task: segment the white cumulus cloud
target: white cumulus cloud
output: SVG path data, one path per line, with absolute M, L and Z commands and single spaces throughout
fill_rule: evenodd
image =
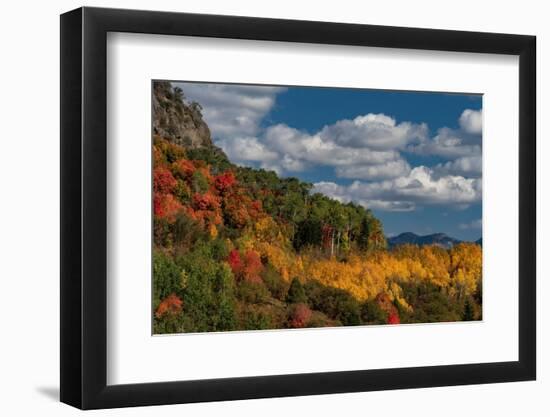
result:
M 334 141 L 324 137 L 318 133 L 312 135 L 298 130 L 282 124 L 278 124 L 270 127 L 266 130 L 262 141 L 272 150 L 279 153 L 283 158 L 286 154 L 295 160 L 301 160 L 307 163 L 326 165 L 334 167 L 356 165 L 369 166 L 385 164 L 389 162 L 401 159 L 399 152 L 392 150 L 373 150 L 367 147 L 357 148 L 342 146 Z
M 227 84 L 195 83 L 172 83 L 182 88 L 187 101 L 197 101 L 203 108 L 203 115 L 215 139 L 226 139 L 253 136 L 258 134 L 261 121 L 275 105 L 276 95 L 287 89 L 282 87 L 234 85 Z
M 238 137 L 240 138 L 228 139 L 224 139 L 217 142 L 224 150 L 230 160 L 247 161 L 270 161 L 278 159 L 279 155 L 268 148 L 255 137 Z
M 481 137 L 469 134 L 460 130 L 455 130 L 446 128 L 440 128 L 434 137 L 419 144 L 409 146 L 407 150 L 413 153 L 424 155 L 434 155 L 452 159 L 469 156 L 474 156 L 481 155 L 482 150 Z
M 475 177 L 480 177 L 482 172 L 482 159 L 481 155 L 476 155 L 474 156 L 469 156 L 461 157 L 457 159 L 443 163 L 438 164 L 434 167 L 434 171 L 440 175 L 465 175 Z
M 482 130 L 482 110 L 476 111 L 478 110 L 465 109 L 459 119 L 459 124 L 462 130 L 468 133 L 475 134 L 481 134 Z
M 410 172 L 411 168 L 409 164 L 404 159 L 396 158 L 396 159 L 375 165 L 358 165 L 342 166 L 336 167 L 335 172 L 338 177 L 357 179 L 368 179 L 372 180 L 377 179 L 382 179 L 393 178 L 406 175 Z
M 437 134 L 429 140 L 425 140 L 418 144 L 411 144 L 406 148 L 410 152 L 425 155 L 435 155 L 450 159 L 469 157 L 481 156 L 482 150 L 482 140 L 481 136 L 482 128 L 482 111 L 467 109 L 462 112 L 458 120 L 460 129 L 453 129 L 446 127 L 438 129 Z
M 408 175 L 393 179 L 376 182 L 367 182 L 355 181 L 348 186 L 336 184 L 332 182 L 319 182 L 314 185 L 314 191 L 323 193 L 340 201 L 354 201 L 371 208 L 376 208 L 380 210 L 395 211 L 412 210 L 418 205 L 456 205 L 464 208 L 481 200 L 481 180 L 476 178 L 465 178 L 461 176 L 454 176 L 450 175 L 437 178 L 433 170 L 423 165 L 412 169 Z
M 428 128 L 426 124 L 415 124 L 408 122 L 404 122 L 397 124 L 395 119 L 384 114 L 374 114 L 370 113 L 366 115 L 361 115 L 352 120 L 341 120 L 331 125 L 325 127 L 321 130 L 320 135 L 324 140 L 336 143 L 342 146 L 357 148 L 363 148 L 365 147 L 378 150 L 399 149 L 411 143 L 418 142 L 426 139 L 428 134 Z

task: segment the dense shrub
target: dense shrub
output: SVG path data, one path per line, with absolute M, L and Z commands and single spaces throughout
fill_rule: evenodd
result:
M 294 304 L 289 307 L 289 313 L 288 326 L 292 328 L 300 328 L 307 327 L 312 316 L 312 312 L 306 304 L 302 303 L 297 303 L 299 304 Z
M 177 216 L 174 224 L 171 229 L 173 238 L 171 239 L 175 245 L 184 245 L 191 248 L 197 241 L 205 239 L 206 235 L 205 231 L 201 227 L 196 220 L 190 218 L 187 214 L 180 212 Z
M 242 301 L 247 303 L 256 304 L 265 302 L 270 298 L 270 294 L 263 282 L 252 282 L 244 280 L 237 285 L 237 297 Z
M 339 321 L 344 325 L 357 325 L 361 324 L 361 313 L 360 306 L 357 300 L 350 294 L 347 291 L 323 285 L 316 281 L 310 280 L 305 285 L 305 291 L 307 294 L 307 302 L 313 309 L 321 311 L 331 318 Z
M 363 303 L 361 307 L 361 315 L 362 321 L 366 324 L 382 324 L 386 323 L 388 315 L 379 305 L 375 300 L 370 300 Z
M 414 323 L 439 322 L 456 321 L 461 319 L 464 306 L 464 301 L 455 296 L 451 296 L 442 288 L 437 285 L 429 283 L 402 283 L 403 294 L 411 307 L 411 311 L 402 310 L 401 306 L 397 305 L 401 318 L 401 322 Z
M 242 312 L 243 318 L 243 325 L 242 325 L 245 330 L 257 330 L 272 329 L 273 327 L 272 317 L 267 313 L 260 310 L 256 310 L 252 308 L 247 308 Z

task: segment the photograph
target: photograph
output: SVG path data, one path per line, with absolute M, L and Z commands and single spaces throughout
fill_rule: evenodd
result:
M 4 203 L 1 208 L 2 278 L 1 416 L 80 416 L 92 409 L 91 417 L 158 417 L 159 413 L 208 417 L 330 417 L 359 414 L 415 417 L 550 416 L 550 362 L 544 356 L 550 346 L 550 303 L 543 298 L 550 292 L 550 222 L 543 213 L 550 213 L 550 118 L 542 117 L 541 102 L 550 110 L 550 26 L 543 2 L 532 0 L 503 4 L 466 0 L 455 6 L 433 0 L 377 2 L 324 2 L 225 0 L 178 1 L 102 0 L 29 1 L 5 2 L 2 17 L 2 159 L 0 166 Z M 32 94 L 22 88 L 34 81 Z
M 152 334 L 165 334 L 461 322 L 482 320 L 482 95 L 473 93 L 404 91 L 306 86 L 264 85 L 152 80 L 152 209 L 153 213 L 152 272 Z

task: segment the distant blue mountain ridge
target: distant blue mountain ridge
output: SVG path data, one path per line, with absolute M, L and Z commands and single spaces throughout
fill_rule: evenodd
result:
M 395 236 L 387 238 L 388 244 L 391 247 L 403 244 L 428 245 L 436 245 L 448 249 L 459 243 L 464 242 L 460 240 L 449 236 L 444 233 L 436 233 L 422 236 L 411 232 L 405 232 Z M 480 238 L 474 242 L 482 246 L 482 238 Z

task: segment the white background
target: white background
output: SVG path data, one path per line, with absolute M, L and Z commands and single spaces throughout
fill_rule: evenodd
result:
M 36 1 L 5 4 L 1 16 L 2 86 L 1 92 L 2 150 L 0 154 L 0 180 L 3 198 L 0 215 L 1 251 L 0 274 L 2 293 L 0 312 L 3 335 L 0 347 L 1 411 L 7 415 L 73 415 L 78 411 L 57 403 L 58 388 L 59 308 L 58 284 L 59 264 L 59 189 L 58 92 L 59 88 L 58 13 L 82 5 L 73 1 L 58 1 L 55 5 Z M 548 146 L 541 139 L 549 134 L 548 125 L 541 117 L 550 93 L 548 85 L 540 76 L 548 70 L 550 29 L 545 18 L 544 1 L 499 2 L 497 13 L 494 2 L 463 1 L 452 6 L 438 1 L 388 1 L 371 6 L 367 3 L 341 0 L 335 3 L 283 1 L 274 2 L 205 0 L 193 4 L 179 1 L 135 1 L 88 1 L 88 5 L 260 16 L 410 26 L 536 34 L 538 38 L 538 69 L 539 205 L 539 260 L 550 250 L 550 223 L 540 213 L 550 210 L 549 191 L 542 188 L 550 178 L 550 168 L 540 163 L 550 157 Z M 550 317 L 549 305 L 542 303 L 543 295 L 549 293 L 549 264 L 539 263 L 538 309 L 539 361 L 537 382 L 336 395 L 283 399 L 264 400 L 105 411 L 94 413 L 101 415 L 156 415 L 160 412 L 196 415 L 273 415 L 305 413 L 319 415 L 382 413 L 386 415 L 431 416 L 498 415 L 547 415 L 550 407 L 546 395 L 550 388 L 550 365 L 545 354 L 548 350 L 550 331 L 546 322 Z
M 518 216 L 518 61 L 517 57 L 316 45 L 234 40 L 215 40 L 129 34 L 111 34 L 108 39 L 108 243 L 108 384 L 117 384 L 330 371 L 509 361 L 517 361 L 517 302 L 518 268 L 517 220 Z M 182 79 L 197 80 L 348 87 L 370 87 L 409 90 L 465 92 L 483 93 L 483 197 L 484 289 L 483 322 L 418 325 L 352 327 L 342 329 L 288 330 L 151 337 L 149 304 L 151 297 L 151 139 L 150 135 L 151 79 Z M 502 224 L 508 224 L 507 239 L 502 239 Z

